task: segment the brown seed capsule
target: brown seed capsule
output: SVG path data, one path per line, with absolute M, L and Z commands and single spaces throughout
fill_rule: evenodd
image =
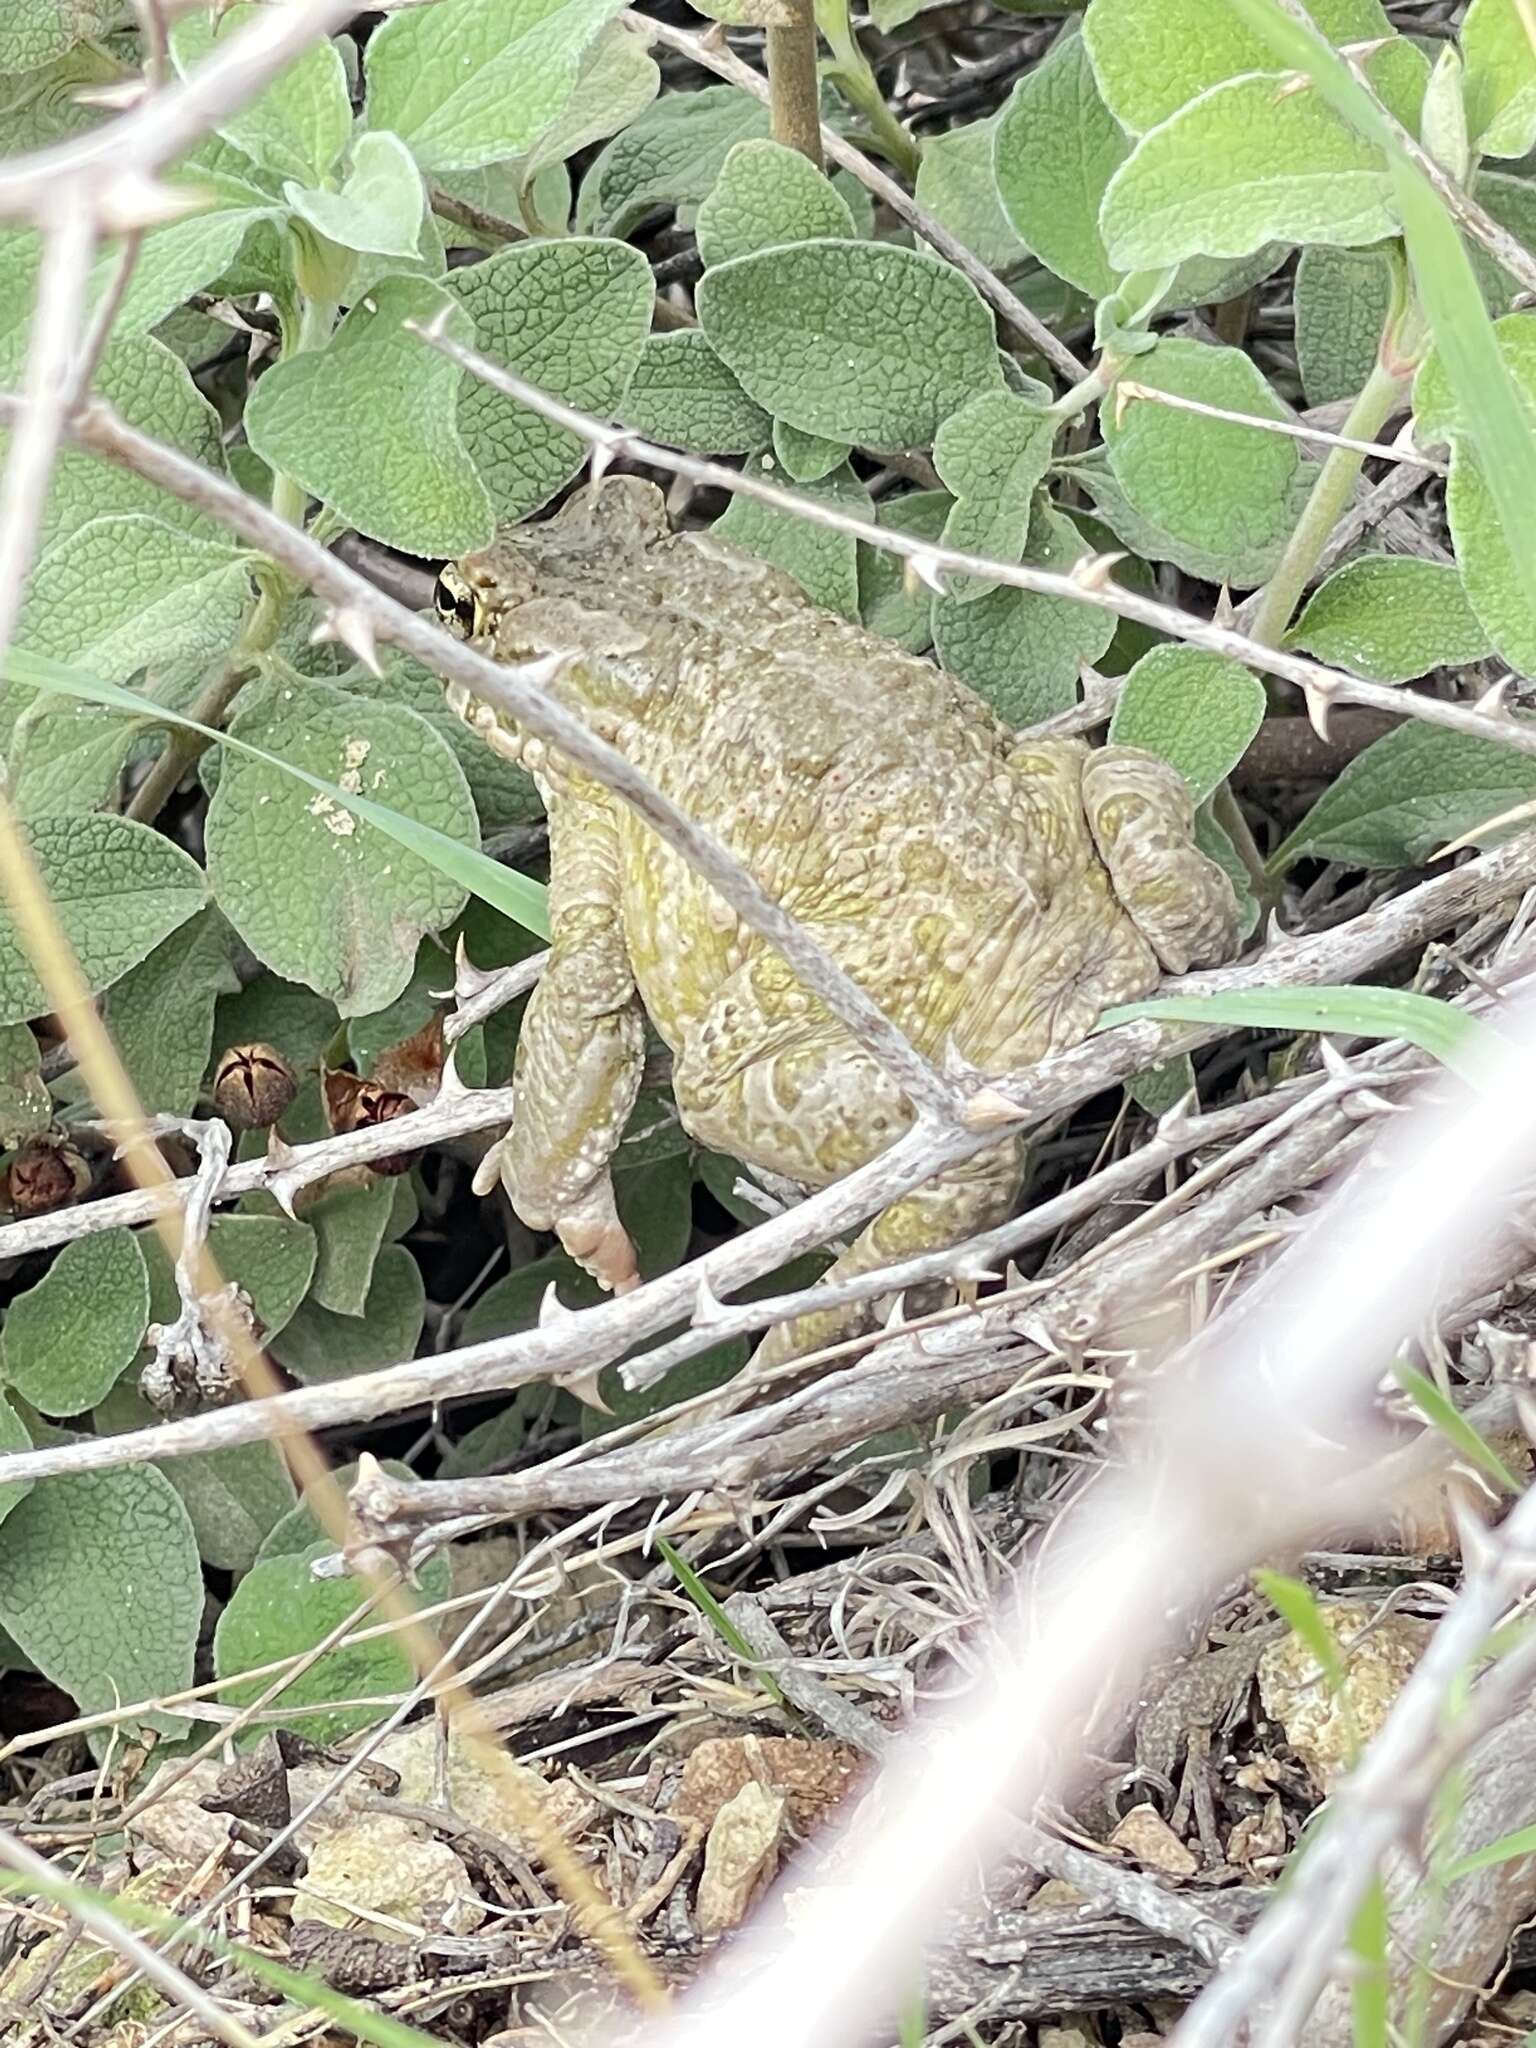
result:
M 15 1153 L 3 1181 L 12 1213 L 18 1218 L 39 1216 L 73 1204 L 92 1186 L 92 1171 L 82 1154 L 65 1136 L 46 1135 L 28 1139 Z
M 343 1134 L 386 1123 L 412 1112 L 416 1107 L 410 1096 L 344 1070 L 326 1070 L 323 1075 L 323 1090 L 327 1117 L 333 1134 Z M 369 1160 L 370 1171 L 381 1176 L 398 1176 L 408 1171 L 412 1162 L 408 1152 Z
M 230 1047 L 217 1063 L 213 1085 L 213 1103 L 218 1114 L 235 1130 L 263 1129 L 274 1125 L 291 1105 L 299 1088 L 293 1067 L 275 1048 L 261 1042 Z

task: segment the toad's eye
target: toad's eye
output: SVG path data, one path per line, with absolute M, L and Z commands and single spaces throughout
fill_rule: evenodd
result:
M 475 638 L 484 629 L 484 608 L 479 599 L 452 569 L 447 569 L 438 578 L 435 594 L 435 607 L 440 620 L 457 637 L 468 640 Z

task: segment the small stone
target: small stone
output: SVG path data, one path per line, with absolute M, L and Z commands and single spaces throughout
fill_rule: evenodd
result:
M 1264 1870 L 1277 1865 L 1287 1850 L 1287 1833 L 1280 1798 L 1273 1794 L 1260 1813 L 1246 1815 L 1232 1828 L 1227 1847 L 1227 1858 L 1231 1864 Z
M 1326 1793 L 1378 1731 L 1432 1634 L 1432 1624 L 1396 1613 L 1380 1614 L 1378 1603 L 1344 1601 L 1320 1605 L 1318 1612 L 1344 1658 L 1344 1682 L 1335 1696 L 1314 1656 L 1299 1637 L 1291 1633 L 1264 1648 L 1257 1675 L 1265 1711 L 1283 1727 L 1287 1742 L 1304 1764 L 1318 1789 Z
M 1149 1802 L 1130 1809 L 1109 1837 L 1109 1845 L 1127 1851 L 1144 1866 L 1177 1877 L 1192 1877 L 1199 1871 L 1199 1862 Z
M 487 1916 L 462 1860 L 443 1842 L 422 1834 L 414 1825 L 390 1814 L 358 1814 L 314 1843 L 304 1878 L 297 1887 L 292 1911 L 294 1923 L 314 1921 L 337 1927 L 350 1926 L 357 1915 L 369 1933 L 387 1941 L 411 1942 L 425 1932 L 472 1933 Z
M 1089 1903 L 1086 1896 L 1066 1879 L 1049 1878 L 1031 1895 L 1024 1908 L 1026 1913 L 1076 1909 Z
M 707 1936 L 724 1932 L 741 1924 L 755 1900 L 777 1874 L 788 1800 L 754 1781 L 746 1784 L 720 1808 L 709 1833 L 696 1904 L 696 1915 L 701 1932 Z
M 1038 2031 L 1038 2048 L 1100 2048 L 1099 2037 L 1080 2025 L 1057 2025 L 1041 2025 Z

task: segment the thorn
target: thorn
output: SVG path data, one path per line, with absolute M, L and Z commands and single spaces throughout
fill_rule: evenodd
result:
M 951 1271 L 957 1285 L 974 1286 L 995 1282 L 1002 1278 L 995 1266 L 970 1258 L 957 1260 Z
M 1225 628 L 1230 628 L 1234 623 L 1236 615 L 1229 587 L 1224 581 L 1219 589 L 1217 602 L 1213 614 L 1213 624 Z
M 1293 72 L 1284 79 L 1275 93 L 1274 100 L 1276 104 L 1298 94 L 1312 90 L 1313 82 L 1307 74 L 1299 72 Z
M 1263 925 L 1261 945 L 1266 950 L 1289 939 L 1290 935 L 1281 923 L 1277 906 L 1272 905 L 1266 913 Z
M 925 550 L 916 550 L 905 557 L 904 583 L 910 578 L 941 596 L 946 594 L 947 587 L 944 580 L 944 570 L 937 558 Z
M 963 1121 L 969 1129 L 984 1130 L 1020 1123 L 1022 1114 L 1016 1105 L 996 1087 L 983 1087 L 971 1098 L 963 1110 Z
M 429 342 L 438 342 L 449 339 L 449 325 L 454 309 L 453 304 L 445 304 L 424 323 L 412 321 L 405 323 Z
M 79 88 L 68 96 L 72 104 L 88 107 L 96 107 L 111 111 L 125 111 L 137 106 L 146 96 L 149 89 L 147 80 L 141 75 L 99 85 Z
M 297 1155 L 273 1126 L 269 1131 L 264 1160 L 268 1173 L 266 1189 L 290 1218 L 297 1221 L 293 1199 L 298 1190 L 292 1174 Z
M 537 1320 L 541 1330 L 558 1327 L 575 1319 L 578 1313 L 560 1300 L 557 1283 L 552 1281 L 547 1284 L 540 1301 Z
M 1082 555 L 1072 566 L 1068 573 L 1071 581 L 1081 588 L 1088 590 L 1104 589 L 1112 580 L 1113 571 L 1120 561 L 1127 559 L 1127 550 Z
M 1514 1401 L 1516 1413 L 1522 1429 L 1531 1443 L 1536 1446 L 1536 1393 L 1524 1388 L 1515 1390 Z
M 479 994 L 495 979 L 495 970 L 479 970 L 470 957 L 462 931 L 456 943 L 455 956 L 455 977 L 452 993 L 456 1001 L 462 1002 Z
M 1310 723 L 1321 740 L 1329 740 L 1328 721 L 1333 699 L 1337 693 L 1337 685 L 1326 679 L 1316 678 L 1308 681 L 1302 685 L 1306 710 Z
M 1327 1034 L 1321 1034 L 1318 1042 L 1322 1065 L 1330 1076 L 1337 1081 L 1347 1082 L 1353 1079 L 1355 1071 L 1353 1064 Z
M 1454 1485 L 1451 1491 L 1450 1508 L 1465 1572 L 1482 1577 L 1491 1574 L 1501 1560 L 1501 1550 L 1485 1522 L 1473 1509 L 1469 1499 L 1460 1485 Z
M 604 1399 L 600 1390 L 601 1368 L 590 1368 L 580 1372 L 556 1376 L 554 1382 L 562 1390 L 572 1394 L 585 1405 L 605 1416 L 613 1415 L 614 1411 Z
M 1343 1098 L 1340 1106 L 1346 1116 L 1356 1121 L 1364 1121 L 1372 1117 L 1407 1113 L 1408 1105 L 1394 1102 L 1367 1087 L 1353 1090 Z
M 1475 700 L 1473 708 L 1476 713 L 1493 719 L 1508 716 L 1505 698 L 1515 679 L 1512 672 L 1506 672 Z
M 731 1318 L 732 1312 L 716 1297 L 706 1274 L 700 1273 L 691 1320 L 694 1327 L 705 1327 Z
M 462 1097 L 471 1092 L 457 1071 L 456 1061 L 457 1045 L 449 1044 L 446 1049 L 435 1100 L 440 1103 L 447 1099 Z
M 333 642 L 343 644 L 371 675 L 382 680 L 383 672 L 378 659 L 376 634 L 373 621 L 361 607 L 347 605 L 327 609 L 309 636 L 311 645 Z
M 1191 1107 L 1198 1103 L 1198 1091 L 1194 1088 L 1186 1090 L 1156 1121 L 1156 1137 L 1161 1140 L 1176 1141 L 1182 1136 L 1189 1122 Z

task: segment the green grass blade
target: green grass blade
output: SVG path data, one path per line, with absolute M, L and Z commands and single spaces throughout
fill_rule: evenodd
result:
M 657 1536 L 656 1545 L 684 1589 L 729 1649 L 750 1666 L 756 1666 L 756 1655 L 722 1605 L 693 1567 L 666 1538 Z M 761 1686 L 779 1705 L 787 1707 L 789 1703 L 775 1680 L 766 1671 L 754 1669 L 754 1675 Z
M 1342 57 L 1319 35 L 1280 11 L 1274 0 L 1230 0 L 1230 4 L 1285 64 L 1308 76 L 1329 104 L 1362 135 L 1383 150 L 1393 174 L 1399 213 L 1420 299 L 1468 425 L 1477 460 L 1493 496 L 1512 553 L 1531 576 L 1536 559 L 1536 495 L 1530 483 L 1536 472 L 1536 436 L 1503 358 L 1462 235 L 1431 185 L 1404 151 L 1394 129 Z
M 1451 1863 L 1443 1874 L 1444 1882 L 1451 1883 L 1473 1872 L 1491 1865 L 1536 1853 L 1536 1826 L 1526 1826 L 1484 1845 Z
M 1347 1944 L 1358 1965 L 1351 1978 L 1352 2048 L 1389 2048 L 1390 1977 L 1388 1967 L 1389 1916 L 1385 1887 L 1379 1875 L 1374 1878 L 1355 1915 Z
M 1443 1392 L 1422 1371 L 1400 1358 L 1394 1365 L 1393 1374 L 1398 1386 L 1407 1394 L 1427 1420 L 1464 1456 L 1487 1474 L 1492 1481 L 1513 1496 L 1521 1495 L 1525 1487 L 1496 1451 L 1466 1419 Z
M 121 686 L 102 681 L 44 657 L 13 652 L 6 663 L 9 677 L 30 687 L 93 703 L 160 725 L 171 725 L 196 733 L 221 746 L 236 750 L 298 780 L 371 825 L 484 902 L 536 935 L 548 939 L 547 893 L 541 884 L 501 865 L 478 850 L 361 795 L 345 792 L 334 784 L 241 739 L 154 704 Z
M 1346 1673 L 1343 1659 L 1337 1642 L 1325 1623 L 1314 1595 L 1304 1583 L 1273 1570 L 1257 1570 L 1253 1575 L 1255 1584 L 1306 1647 L 1323 1673 L 1329 1691 L 1335 1695 L 1342 1690 Z
M 1410 991 L 1347 984 L 1306 988 L 1158 998 L 1105 1010 L 1097 1029 L 1146 1018 L 1178 1022 L 1227 1024 L 1265 1029 L 1332 1032 L 1382 1039 L 1402 1039 L 1419 1047 L 1477 1086 L 1498 1046 L 1498 1035 L 1481 1019 L 1440 1000 Z

